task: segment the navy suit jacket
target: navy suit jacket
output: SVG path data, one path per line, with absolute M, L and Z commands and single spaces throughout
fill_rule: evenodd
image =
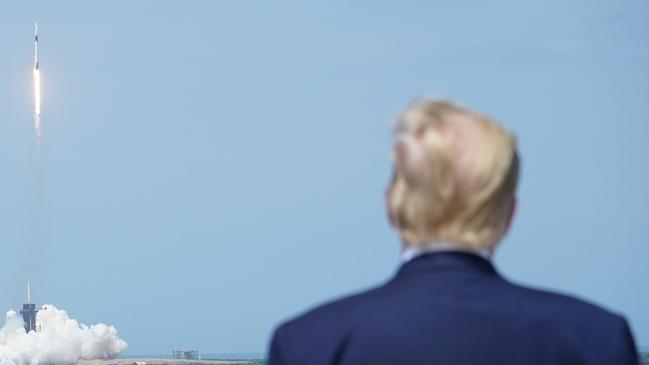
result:
M 321 306 L 278 327 L 271 340 L 268 365 L 373 365 L 388 364 L 407 365 L 430 364 L 483 365 L 545 365 L 558 364 L 575 365 L 586 364 L 637 365 L 639 361 L 634 342 L 624 318 L 583 301 L 563 295 L 518 286 L 502 278 L 488 261 L 472 254 L 445 252 L 420 256 L 402 266 L 394 278 L 380 287 Z

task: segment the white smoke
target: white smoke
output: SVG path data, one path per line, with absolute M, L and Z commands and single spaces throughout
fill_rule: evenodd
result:
M 75 364 L 81 359 L 91 359 L 114 358 L 127 348 L 127 343 L 118 337 L 116 328 L 102 323 L 88 326 L 81 324 L 69 317 L 66 311 L 58 309 L 52 305 L 46 305 L 37 312 L 36 319 L 37 331 L 25 332 L 23 319 L 12 310 L 7 313 L 5 325 L 0 329 L 0 365 L 34 365 L 51 364 L 62 365 Z

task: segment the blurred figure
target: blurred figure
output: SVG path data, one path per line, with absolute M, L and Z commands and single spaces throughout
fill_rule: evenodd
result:
M 394 175 L 386 195 L 388 216 L 402 238 L 402 265 L 393 279 L 377 288 L 318 307 L 280 326 L 273 335 L 269 356 L 269 365 L 359 365 L 400 364 L 512 365 L 585 364 L 638 365 L 638 358 L 633 339 L 625 319 L 589 303 L 567 296 L 523 287 L 510 282 L 500 276 L 489 259 L 507 231 L 515 210 L 519 161 L 514 138 L 496 122 L 449 102 L 424 98 L 412 104 L 402 113 L 395 131 L 394 158 Z

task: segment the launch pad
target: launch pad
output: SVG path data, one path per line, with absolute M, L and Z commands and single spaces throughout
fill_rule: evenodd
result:
M 265 363 L 260 359 L 246 360 L 190 360 L 166 359 L 144 358 L 120 358 L 116 359 L 90 360 L 81 360 L 75 365 L 260 365 Z

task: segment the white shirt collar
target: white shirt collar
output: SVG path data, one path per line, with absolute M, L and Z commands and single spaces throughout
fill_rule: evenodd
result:
M 492 254 L 491 250 L 485 249 L 474 249 L 468 248 L 458 243 L 446 241 L 436 241 L 423 245 L 405 245 L 402 251 L 401 256 L 402 265 L 420 256 L 427 254 L 439 252 L 463 252 L 477 255 L 487 260 L 490 260 Z

